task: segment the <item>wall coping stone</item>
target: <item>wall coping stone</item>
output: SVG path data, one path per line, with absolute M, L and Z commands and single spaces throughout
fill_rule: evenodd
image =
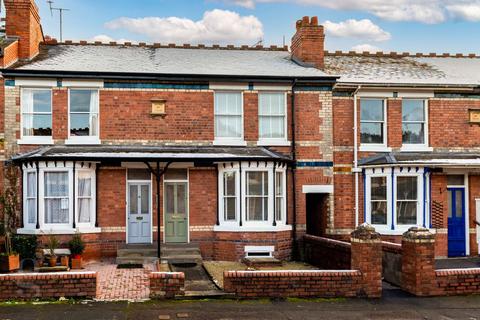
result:
M 480 268 L 460 268 L 458 269 L 444 269 L 436 270 L 435 272 L 437 276 L 441 276 L 458 275 L 480 275 Z
M 433 243 L 435 240 L 435 236 L 429 229 L 421 227 L 410 227 L 403 235 L 403 241 L 413 242 L 418 243 Z
M 375 231 L 375 228 L 367 223 L 363 223 L 354 230 L 351 234 L 351 242 L 360 243 L 368 243 L 381 242 L 381 237 L 379 233 Z

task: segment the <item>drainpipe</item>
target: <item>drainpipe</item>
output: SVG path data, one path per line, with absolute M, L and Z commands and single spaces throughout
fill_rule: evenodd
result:
M 297 232 L 296 223 L 297 219 L 296 200 L 296 149 L 295 126 L 295 87 L 297 83 L 297 79 L 294 79 L 292 83 L 291 96 L 291 121 L 292 143 L 291 147 L 292 161 L 292 180 L 293 196 L 292 200 L 293 204 L 292 231 L 293 236 L 292 247 L 292 258 L 295 260 L 297 257 L 297 251 L 296 230 Z
M 354 140 L 354 155 L 353 168 L 352 172 L 354 172 L 355 178 L 355 208 L 354 206 L 355 214 L 355 229 L 359 224 L 359 173 L 362 171 L 358 167 L 358 126 L 357 95 L 362 86 L 358 86 L 353 94 L 354 104 L 354 124 L 353 128 Z

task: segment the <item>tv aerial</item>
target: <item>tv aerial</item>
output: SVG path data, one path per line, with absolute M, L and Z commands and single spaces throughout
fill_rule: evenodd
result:
M 47 0 L 47 2 L 49 5 L 49 6 L 52 18 L 53 16 L 53 11 L 55 10 L 59 12 L 59 22 L 60 38 L 60 42 L 63 42 L 63 15 L 64 11 L 68 11 L 71 9 L 66 8 L 54 7 L 52 6 L 53 2 L 52 0 Z

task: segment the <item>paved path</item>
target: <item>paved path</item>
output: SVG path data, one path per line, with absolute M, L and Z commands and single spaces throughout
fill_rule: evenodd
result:
M 117 265 L 109 261 L 104 262 L 94 263 L 86 265 L 87 270 L 98 271 L 98 276 L 97 301 L 143 301 L 149 298 L 149 286 L 148 273 L 152 270 L 153 266 L 146 265 L 145 268 L 131 269 L 117 269 Z

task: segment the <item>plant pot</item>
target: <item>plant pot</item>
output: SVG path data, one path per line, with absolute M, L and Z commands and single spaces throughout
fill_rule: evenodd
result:
M 0 256 L 0 272 L 4 272 L 4 273 L 18 270 L 20 266 L 20 259 L 18 254 L 16 255 L 4 256 Z
M 61 262 L 61 266 L 69 267 L 69 260 L 68 256 L 61 256 L 60 260 Z
M 48 261 L 49 261 L 49 266 L 52 267 L 56 266 L 57 261 L 57 257 L 55 256 L 51 256 Z
M 80 256 L 74 256 L 76 257 L 72 257 L 71 262 L 71 268 L 74 269 L 82 269 L 82 263 L 83 265 L 82 257 Z

